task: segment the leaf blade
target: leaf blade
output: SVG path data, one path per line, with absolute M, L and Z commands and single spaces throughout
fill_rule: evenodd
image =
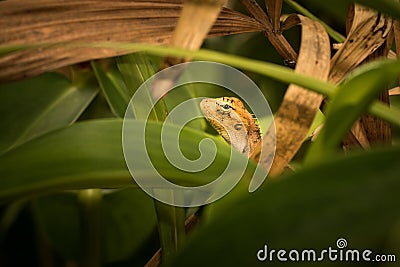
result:
M 335 159 L 313 167 L 271 182 L 265 187 L 255 192 L 249 197 L 240 199 L 221 210 L 211 221 L 196 232 L 173 266 L 205 266 L 256 266 L 261 263 L 257 258 L 257 252 L 267 244 L 271 254 L 271 249 L 285 249 L 288 254 L 291 249 L 315 249 L 318 253 L 330 246 L 334 248 L 337 239 L 341 237 L 348 239 L 348 248 L 363 249 L 367 248 L 377 252 L 396 253 L 396 243 L 389 243 L 395 231 L 400 215 L 397 205 L 397 193 L 400 188 L 398 176 L 400 157 L 400 149 L 398 147 L 382 150 L 372 151 Z M 287 266 L 286 262 L 279 261 L 274 253 L 272 265 Z M 296 265 L 309 266 L 308 261 L 296 261 Z M 343 262 L 329 262 L 330 266 L 343 266 Z M 230 249 L 220 250 L 221 247 Z M 269 263 L 268 259 L 263 263 Z
M 20 145 L 47 132 L 69 125 L 76 121 L 89 104 L 98 93 L 98 89 L 88 82 L 81 84 L 76 84 L 72 83 L 62 76 L 54 73 L 50 73 L 34 78 L 0 86 L 0 98 L 5 100 L 0 107 L 0 127 L 3 129 L 0 134 L 0 151 L 4 152 Z
M 333 151 L 338 147 L 344 135 L 348 131 L 359 116 L 364 112 L 377 96 L 379 92 L 386 88 L 385 86 L 396 79 L 400 70 L 400 61 L 376 61 L 357 69 L 344 83 L 340 85 L 335 95 L 326 112 L 326 122 L 319 135 L 307 155 L 306 162 L 316 162 L 322 159 Z
M 0 190 L 0 202 L 8 201 L 24 196 L 29 196 L 62 190 L 92 188 L 112 188 L 136 186 L 127 168 L 123 157 L 121 136 L 122 120 L 118 119 L 107 119 L 105 120 L 95 120 L 77 123 L 69 127 L 53 132 L 29 142 L 7 153 L 0 156 L 0 177 L 2 177 L 2 186 Z M 195 158 L 199 157 L 199 151 L 194 149 L 204 137 L 213 139 L 218 149 L 217 155 L 210 167 L 203 171 L 194 173 L 188 173 L 172 166 L 162 152 L 160 135 L 163 124 L 152 121 L 148 122 L 134 120 L 131 126 L 140 130 L 144 125 L 148 126 L 146 140 L 152 148 L 149 152 L 152 160 L 160 174 L 177 184 L 194 185 L 201 185 L 213 181 L 214 177 L 225 167 L 230 154 L 230 146 L 221 140 L 196 130 L 184 128 L 181 133 L 183 154 L 190 158 Z M 144 168 L 145 164 L 138 164 L 138 168 L 134 172 L 142 178 L 151 177 L 152 172 Z M 129 147 L 135 150 L 143 142 L 137 134 L 133 133 L 133 140 Z M 233 164 L 246 159 L 243 155 L 232 151 L 235 155 Z M 243 170 L 232 168 L 231 176 L 241 174 Z M 214 150 L 214 145 L 206 144 L 203 151 Z M 165 124 L 164 128 L 173 128 L 175 132 L 179 127 Z M 248 166 L 250 169 L 256 166 L 250 162 Z

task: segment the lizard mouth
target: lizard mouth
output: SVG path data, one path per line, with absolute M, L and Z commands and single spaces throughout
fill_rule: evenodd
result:
M 208 118 L 209 122 L 218 132 L 226 130 L 225 129 L 225 128 L 218 120 L 213 118 L 209 118 L 209 120 Z

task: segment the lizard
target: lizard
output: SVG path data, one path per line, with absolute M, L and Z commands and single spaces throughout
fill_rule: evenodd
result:
M 260 144 L 261 140 L 260 128 L 253 117 L 252 114 L 247 111 L 242 102 L 242 101 L 235 97 L 222 97 L 218 98 L 205 98 L 200 103 L 200 109 L 207 120 L 220 135 L 235 149 L 249 157 L 256 147 Z

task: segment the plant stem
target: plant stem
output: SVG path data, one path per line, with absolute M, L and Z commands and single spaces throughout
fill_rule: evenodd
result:
M 155 200 L 155 206 L 158 219 L 158 224 L 159 234 L 161 246 L 161 261 L 163 265 L 169 264 L 183 244 L 185 239 L 185 209 L 183 208 L 171 206 Z
M 80 266 L 85 267 L 101 267 L 101 258 L 100 254 L 101 250 L 101 215 L 102 197 L 102 193 L 101 189 L 86 189 L 80 191 L 78 196 L 81 210 L 81 259 Z

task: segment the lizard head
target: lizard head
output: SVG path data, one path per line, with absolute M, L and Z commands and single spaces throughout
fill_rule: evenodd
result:
M 252 129 L 252 124 L 254 124 L 253 116 L 246 110 L 242 102 L 238 98 L 232 97 L 222 97 L 217 99 L 207 98 L 202 100 L 200 104 L 201 111 L 209 122 L 219 133 L 225 140 L 242 153 L 249 153 L 250 147 L 249 143 L 253 140 L 249 140 Z

